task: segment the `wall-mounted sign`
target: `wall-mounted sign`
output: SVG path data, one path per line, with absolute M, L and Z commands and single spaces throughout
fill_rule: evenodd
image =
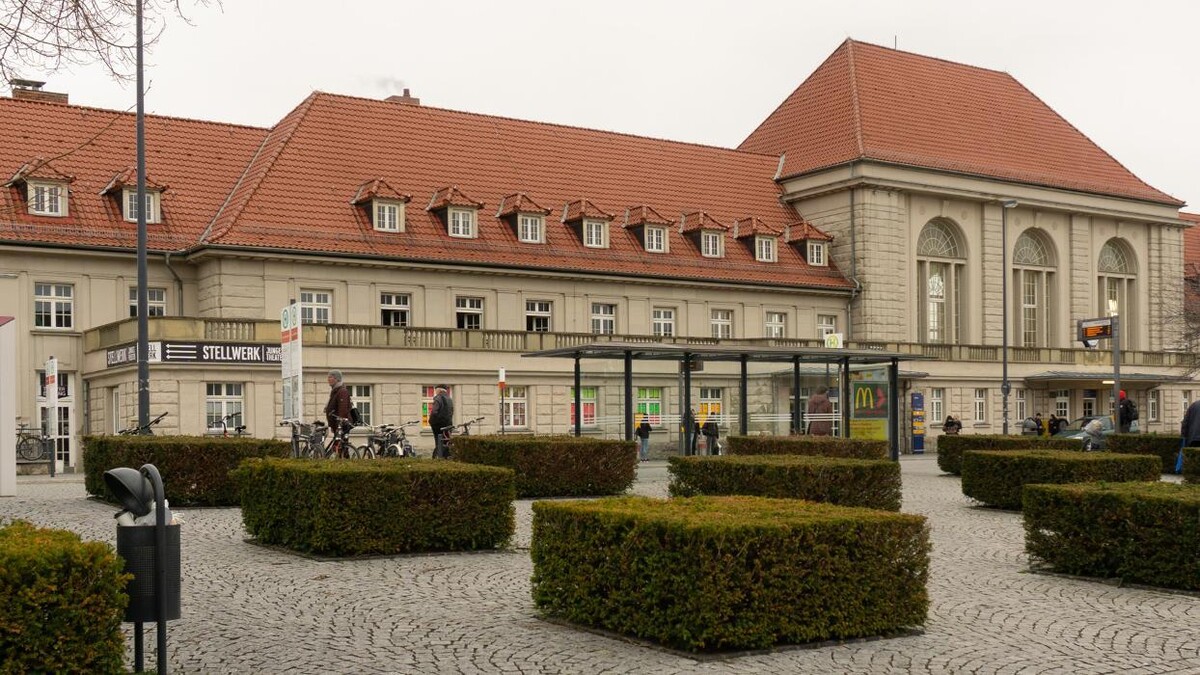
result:
M 193 342 L 156 341 L 148 343 L 147 363 L 193 363 L 280 364 L 282 360 L 281 345 Z M 129 345 L 106 350 L 106 367 L 114 367 L 137 362 L 137 352 L 136 345 Z
M 1090 341 L 1111 338 L 1113 334 L 1112 317 L 1078 320 L 1078 341 Z

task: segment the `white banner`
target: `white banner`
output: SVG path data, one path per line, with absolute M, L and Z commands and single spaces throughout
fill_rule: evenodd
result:
M 281 352 L 283 415 L 285 421 L 301 420 L 303 413 L 303 370 L 300 308 L 297 302 L 284 307 L 281 313 Z
M 57 359 L 52 356 L 44 364 L 45 376 L 45 388 L 46 416 L 44 433 L 50 436 L 57 436 L 57 413 L 59 388 Z

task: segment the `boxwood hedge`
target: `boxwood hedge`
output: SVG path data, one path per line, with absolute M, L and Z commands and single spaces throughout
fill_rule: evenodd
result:
M 1037 449 L 1060 450 L 1082 450 L 1082 441 L 1040 436 L 980 435 L 942 435 L 937 438 L 937 464 L 944 472 L 956 475 L 961 474 L 962 456 L 966 450 L 1018 450 Z
M 798 455 L 821 456 L 863 459 L 887 459 L 889 455 L 887 440 L 851 439 L 827 436 L 798 435 L 800 436 L 730 436 L 727 440 L 727 453 L 733 455 Z
M 1161 473 L 1174 473 L 1176 462 L 1181 440 L 1180 435 L 1164 434 L 1111 434 L 1106 441 L 1106 450 L 1113 453 L 1155 455 L 1160 457 L 1162 465 Z
M 533 564 L 532 595 L 537 608 L 549 616 L 693 651 L 741 649 L 884 634 L 925 622 L 928 606 L 929 532 L 924 517 L 811 502 L 744 497 L 701 497 L 661 500 L 639 497 L 567 502 L 534 502 L 532 556 Z
M 1018 510 L 1022 507 L 1022 488 L 1029 484 L 1056 484 L 1107 481 L 1123 482 L 1132 481 L 1158 481 L 1160 477 L 1160 464 L 1158 458 L 1150 455 L 1127 455 L 1104 452 L 1088 452 L 1041 450 L 1006 451 L 1004 452 L 970 451 L 963 454 L 962 489 L 964 495 L 990 506 Z
M 723 495 L 748 495 L 781 498 L 803 499 L 842 505 L 898 511 L 901 505 L 901 475 L 899 463 L 888 460 L 868 460 L 790 455 L 760 455 L 756 456 L 669 457 L 671 479 L 669 490 L 670 496 Z
M 121 572 L 123 563 L 107 543 L 83 542 L 78 535 L 67 531 L 39 528 L 23 521 L 16 521 L 0 528 L 0 673 L 122 673 L 125 647 L 121 624 L 128 598 L 124 590 L 130 575 Z
M 515 473 L 517 497 L 522 498 L 614 495 L 624 493 L 635 481 L 638 458 L 635 442 L 567 436 L 525 436 L 475 435 L 454 438 L 454 458 L 462 462 L 511 468 Z
M 111 502 L 116 501 L 103 481 L 103 472 L 116 467 L 140 468 L 145 463 L 155 464 L 162 476 L 165 494 L 172 506 L 238 506 L 237 488 L 229 474 L 243 459 L 259 457 L 287 457 L 290 447 L 287 441 L 268 439 L 178 436 L 141 436 L 105 435 L 84 437 L 83 459 L 85 488 L 89 494 Z
M 1183 485 L 1168 483 L 1135 482 L 1058 485 L 1029 485 L 1024 492 L 1024 517 L 1027 553 L 1059 572 L 1107 578 L 1118 577 L 1125 581 L 1186 590 L 1200 590 L 1200 485 Z
M 261 542 L 305 552 L 331 556 L 492 549 L 505 545 L 514 531 L 514 483 L 512 470 L 431 459 L 325 461 L 269 458 L 244 461 L 234 472 L 241 494 L 243 520 L 247 531 Z
M 1184 448 L 1183 474 L 1184 483 L 1195 483 L 1200 484 L 1200 448 L 1193 448 Z

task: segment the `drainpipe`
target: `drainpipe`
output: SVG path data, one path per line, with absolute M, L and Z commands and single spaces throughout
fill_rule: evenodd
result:
M 854 299 L 862 292 L 862 286 L 857 277 L 856 209 L 856 188 L 850 187 L 850 239 L 851 247 L 850 270 L 850 279 L 854 285 L 847 303 L 847 315 L 846 338 L 847 342 L 853 340 L 853 321 L 852 317 Z
M 175 280 L 179 310 L 179 316 L 186 316 L 184 310 L 183 283 L 181 278 L 172 267 L 170 262 L 171 252 L 164 252 L 164 264 Z

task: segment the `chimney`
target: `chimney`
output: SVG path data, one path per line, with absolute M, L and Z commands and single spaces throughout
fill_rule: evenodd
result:
M 53 103 L 68 104 L 68 94 L 55 92 L 43 91 L 42 87 L 46 82 L 21 79 L 10 79 L 11 97 L 18 100 L 29 100 Z
M 386 98 L 385 101 L 390 102 L 407 105 L 411 105 L 420 106 L 420 99 L 410 95 L 410 90 L 404 87 L 402 95 L 393 95 Z

